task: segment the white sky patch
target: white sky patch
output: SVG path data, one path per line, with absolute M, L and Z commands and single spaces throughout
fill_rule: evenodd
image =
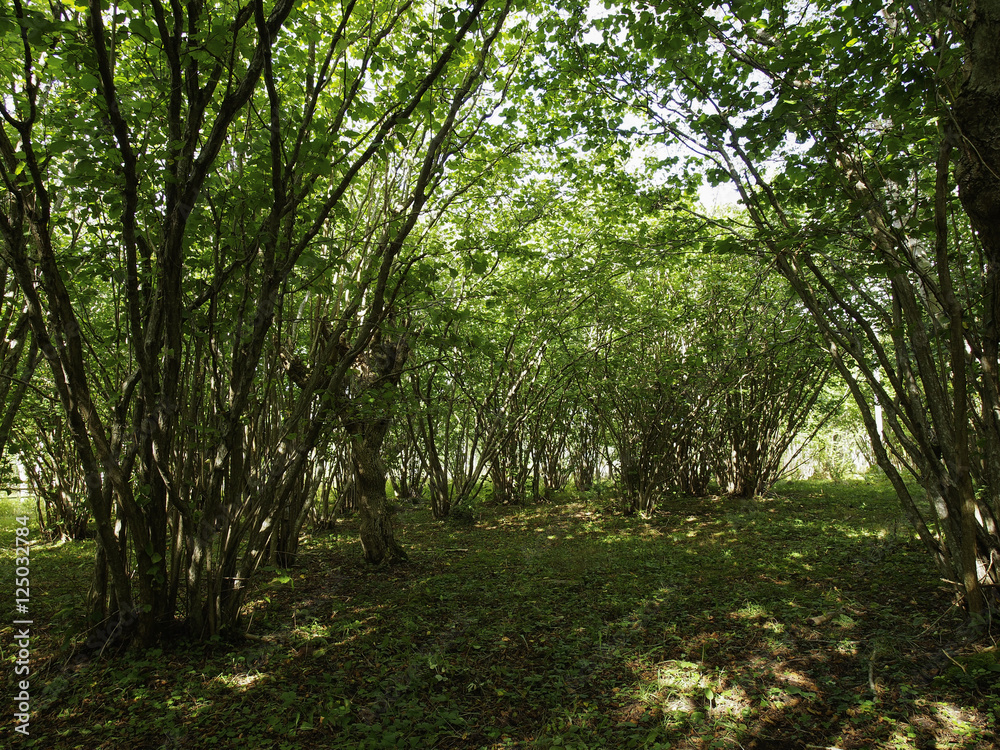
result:
M 730 183 L 725 183 L 717 186 L 713 186 L 706 184 L 701 185 L 698 192 L 699 202 L 704 210 L 711 212 L 719 209 L 737 205 L 740 196 L 735 186 Z

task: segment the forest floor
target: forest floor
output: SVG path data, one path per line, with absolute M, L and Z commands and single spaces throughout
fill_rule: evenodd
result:
M 997 629 L 965 635 L 961 613 L 901 517 L 892 492 L 885 484 L 796 482 L 781 484 L 773 496 L 750 501 L 667 499 L 652 519 L 625 518 L 607 501 L 576 498 L 518 508 L 483 508 L 474 525 L 434 521 L 426 507 L 398 513 L 397 534 L 411 556 L 407 565 L 371 568 L 362 563 L 354 522 L 305 539 L 297 568 L 263 573 L 247 602 L 250 638 L 235 644 L 178 644 L 102 659 L 82 659 L 69 648 L 87 584 L 93 543 L 37 545 L 32 552 L 32 713 L 29 738 L 12 733 L 12 700 L 7 700 L 1 747 L 92 748 L 656 748 L 727 749 L 996 748 L 1000 701 Z M 12 587 L 14 507 L 0 513 L 5 588 Z M 7 688 L 13 688 L 12 614 L 0 627 Z

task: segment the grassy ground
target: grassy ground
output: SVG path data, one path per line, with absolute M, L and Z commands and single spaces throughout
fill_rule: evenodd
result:
M 262 578 L 247 604 L 253 638 L 236 647 L 183 645 L 101 661 L 81 661 L 59 651 L 82 600 L 93 545 L 37 546 L 32 556 L 32 603 L 35 628 L 31 737 L 26 740 L 5 729 L 0 745 L 47 748 L 661 748 L 917 748 L 995 748 L 1000 705 L 1000 668 L 990 635 L 970 644 L 957 635 L 963 619 L 900 517 L 890 490 L 881 484 L 782 484 L 774 497 L 752 501 L 668 500 L 653 520 L 623 518 L 603 503 L 577 501 L 510 509 L 484 509 L 474 526 L 435 522 L 424 508 L 400 513 L 397 526 L 412 560 L 405 566 L 372 569 L 361 563 L 354 526 L 347 521 L 333 534 L 309 538 L 289 584 Z M 12 508 L 1 519 L 4 572 L 11 569 Z M 11 616 L 0 628 L 3 657 L 11 665 Z

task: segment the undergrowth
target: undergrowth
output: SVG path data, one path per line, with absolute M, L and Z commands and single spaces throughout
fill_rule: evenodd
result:
M 773 496 L 745 502 L 719 498 L 666 500 L 648 520 L 616 514 L 613 498 L 477 510 L 474 524 L 438 523 L 425 508 L 400 511 L 395 522 L 411 557 L 406 566 L 365 567 L 350 519 L 331 533 L 306 538 L 297 568 L 261 574 L 245 610 L 250 636 L 236 643 L 172 643 L 155 650 L 87 661 L 73 656 L 71 648 L 93 553 L 92 542 L 36 547 L 32 571 L 38 639 L 33 642 L 33 709 L 30 738 L 3 737 L 10 746 L 54 748 L 802 748 L 991 748 L 997 740 L 992 730 L 1000 713 L 1000 668 L 990 630 L 971 641 L 965 633 L 963 616 L 900 515 L 889 487 L 873 482 L 781 484 Z M 4 568 L 9 570 L 12 520 L 4 516 Z M 4 660 L 12 664 L 10 624 L 3 624 Z

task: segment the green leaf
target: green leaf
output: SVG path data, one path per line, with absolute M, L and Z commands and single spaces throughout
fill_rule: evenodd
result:
M 131 19 L 129 23 L 130 32 L 147 41 L 152 41 L 156 33 L 140 15 Z

